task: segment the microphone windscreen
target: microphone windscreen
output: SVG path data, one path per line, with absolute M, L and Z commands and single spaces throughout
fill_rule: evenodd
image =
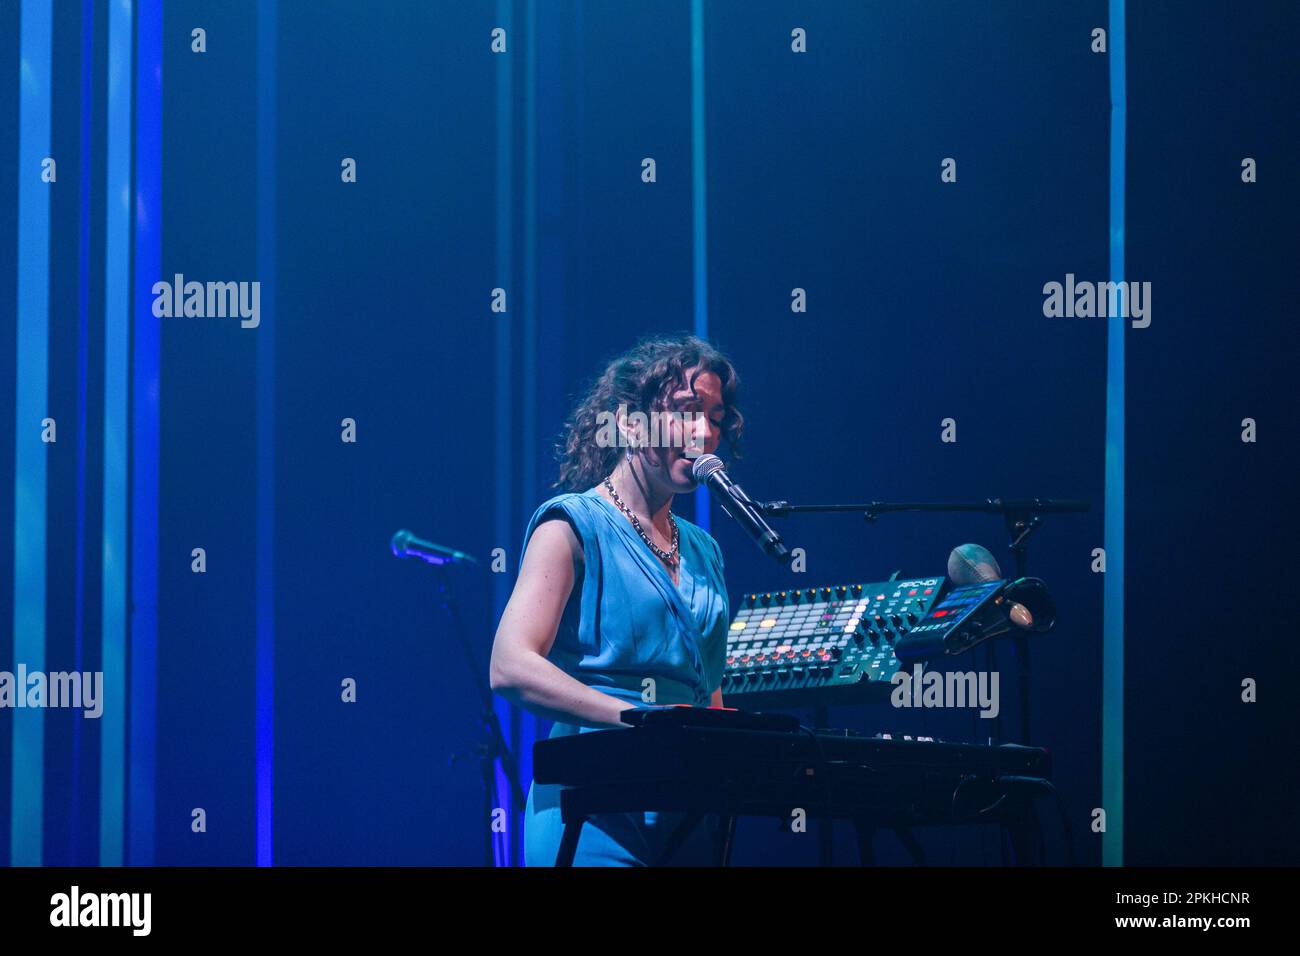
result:
M 948 559 L 947 570 L 949 579 L 956 585 L 966 585 L 1001 579 L 1003 575 L 995 558 L 986 548 L 976 544 L 964 544 L 953 549 Z
M 704 454 L 695 459 L 692 469 L 694 479 L 699 483 L 704 483 L 709 476 L 723 468 L 724 464 L 718 456 L 711 454 Z

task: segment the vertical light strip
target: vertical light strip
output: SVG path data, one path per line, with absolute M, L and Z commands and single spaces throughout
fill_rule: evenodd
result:
M 708 339 L 707 183 L 704 32 L 704 0 L 691 0 L 691 114 L 692 148 L 692 214 L 694 331 L 697 336 Z M 701 485 L 695 492 L 695 523 L 707 532 L 711 529 L 709 491 Z
M 1125 318 L 1121 315 L 1108 319 L 1104 544 L 1106 560 L 1103 607 L 1103 677 L 1102 798 L 1107 827 L 1102 840 L 1102 863 L 1107 866 L 1123 866 L 1124 698 L 1125 399 Z M 1109 270 L 1111 282 L 1123 282 L 1125 268 L 1126 63 L 1125 26 L 1125 0 L 1109 0 L 1111 128 L 1109 218 Z
M 538 176 L 537 29 L 537 0 L 527 0 L 526 51 L 524 78 L 525 110 L 523 264 L 524 301 L 522 347 L 522 394 L 527 399 L 520 403 L 521 425 L 521 447 L 528 450 L 520 464 L 521 483 L 518 492 L 528 514 L 539 501 L 538 487 L 537 424 L 540 403 L 537 369 L 538 308 L 537 269 Z M 509 809 L 507 815 L 512 824 L 503 835 L 506 865 L 522 866 L 523 842 L 514 836 L 522 830 L 512 825 L 525 808 L 513 806 L 508 780 L 498 767 L 498 792 L 506 797 L 499 802 Z M 531 751 L 537 735 L 538 719 L 521 708 L 510 708 L 509 745 L 518 759 Z M 518 760 L 522 766 L 532 766 L 530 758 Z
M 45 672 L 47 445 L 42 439 L 42 419 L 48 417 L 50 193 L 55 186 L 43 181 L 43 160 L 51 155 L 52 9 L 46 0 L 23 0 L 20 30 L 20 109 L 17 164 L 18 202 L 14 521 L 14 669 L 26 666 L 27 672 Z M 44 709 L 26 707 L 13 710 L 11 862 L 14 866 L 40 866 L 43 858 Z
M 89 286 L 92 106 L 94 0 L 81 0 L 81 53 L 79 173 L 78 318 L 76 516 L 75 623 L 74 672 L 84 671 L 86 544 L 86 508 L 88 419 Z M 71 865 L 81 865 L 81 809 L 86 798 L 82 784 L 82 722 L 73 720 L 72 725 L 72 749 L 70 799 L 67 810 L 69 818 L 69 843 L 68 860 Z
M 152 866 L 155 861 L 155 837 L 158 626 L 159 471 L 160 459 L 160 321 L 152 312 L 152 286 L 161 279 L 162 0 L 139 0 L 136 19 L 134 199 L 134 321 L 132 327 L 130 574 L 131 610 L 130 614 L 128 842 L 127 861 L 132 866 Z
M 101 746 L 100 775 L 100 866 L 120 866 L 124 863 L 127 581 L 128 386 L 130 367 L 130 316 L 131 86 L 133 53 L 131 0 L 108 3 L 108 45 L 105 254 L 104 447 L 102 577 L 102 667 L 104 675 L 104 710 L 100 722 Z
M 273 866 L 275 597 L 274 502 L 275 480 L 275 285 L 277 225 L 276 216 L 277 188 L 276 173 L 278 0 L 262 0 L 257 12 L 257 277 L 261 284 L 263 316 L 256 330 L 256 528 L 255 532 L 256 646 L 255 736 L 256 866 Z
M 522 501 L 532 502 L 536 493 L 538 467 L 537 456 L 531 452 L 536 447 L 537 415 L 538 410 L 536 353 L 537 349 L 537 117 L 537 0 L 527 0 L 526 55 L 524 74 L 525 120 L 523 231 L 523 282 L 522 391 L 527 400 L 521 403 L 522 422 L 521 427 L 522 447 L 530 450 L 520 463 Z
M 497 0 L 497 24 L 506 30 L 509 53 L 494 55 L 497 62 L 496 239 L 497 285 L 506 290 L 508 311 L 524 297 L 515 299 L 510 281 L 513 275 L 513 144 L 512 136 L 513 85 L 513 0 Z M 494 527 L 497 542 L 518 540 L 513 529 L 512 491 L 514 428 L 511 354 L 513 349 L 512 311 L 494 315 L 496 332 L 495 457 L 496 466 Z M 509 595 L 509 584 L 504 575 L 493 575 L 496 618 L 500 616 Z M 509 793 L 507 781 L 498 765 L 495 775 L 498 805 L 508 806 Z M 500 867 L 508 858 L 504 835 L 493 833 L 495 862 Z M 494 701 L 499 721 L 506 727 L 510 726 L 510 706 L 498 697 Z

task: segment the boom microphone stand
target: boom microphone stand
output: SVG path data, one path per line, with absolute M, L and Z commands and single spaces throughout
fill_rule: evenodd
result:
M 455 563 L 468 563 L 478 566 L 479 562 L 468 554 L 432 546 L 411 537 L 408 532 L 399 532 L 392 541 L 392 552 L 399 557 L 418 557 L 437 568 L 439 604 L 449 621 L 480 702 L 480 739 L 471 752 L 477 756 L 481 780 L 483 800 L 484 866 L 495 866 L 493 831 L 489 824 L 498 802 L 495 767 L 498 760 L 509 784 L 514 807 L 522 807 L 526 799 L 520 782 L 517 762 L 503 735 L 489 684 L 477 662 L 452 591 L 448 586 L 448 565 Z

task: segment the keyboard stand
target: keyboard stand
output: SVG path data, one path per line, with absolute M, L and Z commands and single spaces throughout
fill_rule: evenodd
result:
M 599 813 L 653 811 L 687 813 L 686 818 L 675 828 L 655 865 L 665 865 L 707 814 L 718 814 L 721 822 L 716 838 L 718 866 L 729 866 L 737 816 L 765 816 L 787 819 L 791 808 L 788 801 L 778 802 L 748 795 L 734 787 L 692 784 L 674 779 L 565 787 L 560 794 L 561 816 L 565 826 L 555 866 L 572 867 L 583 826 L 589 818 Z M 854 825 L 861 867 L 876 864 L 871 838 L 876 829 L 891 829 L 919 867 L 926 865 L 923 848 L 909 827 L 916 825 L 1000 824 L 1010 834 L 1016 866 L 1038 865 L 1044 849 L 1039 838 L 1039 823 L 1032 795 L 1037 778 L 1025 778 L 1017 785 L 1008 787 L 1005 800 L 982 812 L 955 818 L 918 819 L 870 806 L 870 801 L 836 793 L 836 806 L 830 808 L 812 798 L 801 801 L 810 819 L 847 819 Z

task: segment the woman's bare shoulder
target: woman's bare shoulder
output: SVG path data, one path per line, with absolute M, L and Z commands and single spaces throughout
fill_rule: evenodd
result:
M 582 530 L 583 503 L 577 500 L 583 496 L 576 493 L 565 493 L 549 499 L 536 510 L 530 522 L 532 529 L 527 542 L 521 573 L 530 562 L 530 557 L 542 562 L 563 560 L 566 555 L 576 567 L 583 562 Z

